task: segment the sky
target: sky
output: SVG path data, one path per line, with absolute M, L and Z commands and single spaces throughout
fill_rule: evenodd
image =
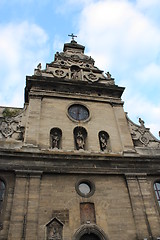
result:
M 34 71 L 38 63 L 42 62 L 42 69 L 45 68 L 46 63 L 53 61 L 55 52 L 63 50 L 63 45 L 71 40 L 68 34 L 74 33 L 77 36 L 76 41 L 85 46 L 85 54 L 93 57 L 96 66 L 105 72 L 110 72 L 115 80 L 116 85 L 126 88 L 122 98 L 124 105 L 124 109 L 128 114 L 129 118 L 137 124 L 139 117 L 143 119 L 146 127 L 150 128 L 151 132 L 159 139 L 160 123 L 160 13 L 160 0 L 9 0 L 0 0 L 0 106 L 24 107 L 24 91 L 26 75 L 33 75 Z

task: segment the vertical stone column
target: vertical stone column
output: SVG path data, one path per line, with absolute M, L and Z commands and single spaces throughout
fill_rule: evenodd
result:
M 14 192 L 13 204 L 11 214 L 11 219 L 9 229 L 8 240 L 37 240 L 38 218 L 39 199 L 40 189 L 40 184 L 41 176 L 42 172 L 36 171 L 28 172 L 30 171 L 16 171 L 15 191 Z
M 24 224 L 25 220 L 26 208 L 26 197 L 28 190 L 28 182 L 29 184 L 28 176 L 25 174 L 27 173 L 17 171 L 16 173 L 15 186 L 13 199 L 13 203 L 11 213 L 10 225 L 9 226 L 8 240 L 19 240 L 23 239 Z
M 29 102 L 28 111 L 27 123 L 26 127 L 25 134 L 24 142 L 27 143 L 35 145 L 38 145 L 39 143 L 39 130 L 40 126 L 41 108 L 41 98 L 39 97 L 32 97 Z
M 159 214 L 157 210 L 155 202 L 155 198 L 153 196 L 153 187 L 150 181 L 147 180 L 147 178 L 138 176 L 139 187 L 142 195 L 144 206 L 145 211 L 148 223 L 150 230 L 151 237 L 154 239 L 157 239 L 157 237 L 160 237 L 160 227 Z
M 42 172 L 34 172 L 30 173 L 30 178 L 28 196 L 28 201 L 26 219 L 26 229 L 25 240 L 34 240 L 38 239 L 38 224 L 39 206 L 40 188 L 41 180 L 41 176 Z
M 134 220 L 137 234 L 137 239 L 139 240 L 147 238 L 148 240 L 151 239 L 151 232 L 147 217 L 145 208 L 141 191 L 137 177 L 138 176 L 130 175 L 126 175 L 126 182 L 130 199 L 131 206 Z

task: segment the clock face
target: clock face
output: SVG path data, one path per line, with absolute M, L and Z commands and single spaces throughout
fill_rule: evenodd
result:
M 74 104 L 70 106 L 68 110 L 68 112 L 69 116 L 75 120 L 79 121 L 83 121 L 89 118 L 89 111 L 85 106 L 78 104 Z

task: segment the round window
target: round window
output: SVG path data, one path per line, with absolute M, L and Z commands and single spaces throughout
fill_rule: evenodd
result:
M 68 113 L 71 118 L 78 121 L 84 121 L 88 119 L 89 117 L 89 111 L 85 106 L 78 104 L 75 104 L 71 105 L 68 109 Z
M 91 197 L 89 196 L 93 195 L 94 191 L 95 191 L 95 187 L 93 183 L 88 180 L 81 180 L 77 182 L 76 185 L 76 190 L 79 195 L 83 197 Z

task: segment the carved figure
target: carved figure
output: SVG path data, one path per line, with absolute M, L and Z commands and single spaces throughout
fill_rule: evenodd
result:
M 72 79 L 76 79 L 74 80 L 78 79 L 79 75 L 78 71 L 75 69 L 72 70 L 72 76 L 71 74 Z
M 108 72 L 106 74 L 108 79 L 109 78 L 110 79 L 111 78 L 111 74 Z
M 37 66 L 37 69 L 40 71 L 42 67 L 41 63 L 40 62 Z
M 59 233 L 59 229 L 55 227 L 53 227 L 50 232 L 48 239 L 49 240 L 61 240 L 62 238 L 61 239 L 61 234 Z
M 100 136 L 100 140 L 101 150 L 103 151 L 107 149 L 107 139 L 104 133 L 103 132 Z
M 83 134 L 80 130 L 79 132 L 77 132 L 76 140 L 77 146 L 77 150 L 82 149 L 84 149 L 85 143 L 85 139 Z
M 144 126 L 145 128 L 144 124 L 145 122 L 140 118 L 139 117 L 139 122 L 143 128 Z
M 59 145 L 60 137 L 57 131 L 55 131 L 52 136 L 52 148 L 59 148 Z

